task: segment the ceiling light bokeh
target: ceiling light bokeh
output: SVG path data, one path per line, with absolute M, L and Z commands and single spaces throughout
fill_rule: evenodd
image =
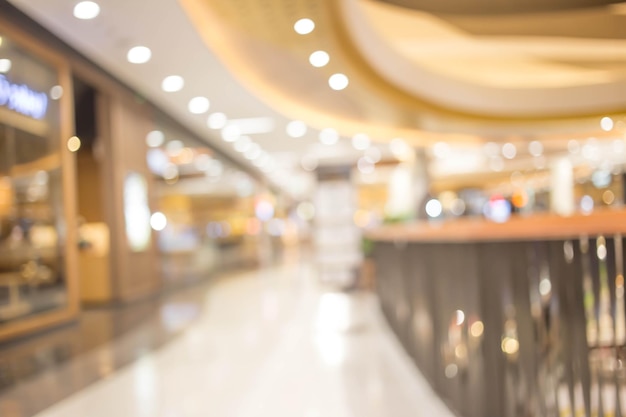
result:
M 302 18 L 297 21 L 294 25 L 294 29 L 297 33 L 301 35 L 305 35 L 310 33 L 315 29 L 315 25 L 314 21 L 308 18 Z
M 181 90 L 184 86 L 184 80 L 181 76 L 177 75 L 172 75 L 163 79 L 162 84 L 162 90 L 166 92 L 176 92 Z
M 152 54 L 151 50 L 147 47 L 143 46 L 135 46 L 129 50 L 127 54 L 127 58 L 128 62 L 135 64 L 142 64 L 148 62 L 151 58 Z
M 96 3 L 92 1 L 81 1 L 74 6 L 73 13 L 74 17 L 83 20 L 88 20 L 93 19 L 100 14 L 100 6 Z
M 340 73 L 336 73 L 332 75 L 331 75 L 328 81 L 329 86 L 334 90 L 339 91 L 345 89 L 349 85 L 349 81 L 348 77 L 344 74 Z
M 329 63 L 330 59 L 329 55 L 327 52 L 320 50 L 314 52 L 310 55 L 309 60 L 310 64 L 315 67 L 320 68 L 325 66 Z
M 288 123 L 286 127 L 286 131 L 287 135 L 293 138 L 300 138 L 304 136 L 307 132 L 307 125 L 303 121 L 295 120 Z
M 206 113 L 210 107 L 210 102 L 208 98 L 202 96 L 198 96 L 191 99 L 188 104 L 188 110 L 193 114 L 197 114 L 197 115 Z

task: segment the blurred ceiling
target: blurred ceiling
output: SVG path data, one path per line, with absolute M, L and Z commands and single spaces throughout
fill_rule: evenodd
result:
M 626 109 L 626 4 L 600 0 L 471 0 L 386 0 L 159 0 L 110 0 L 101 4 L 102 12 L 94 21 L 81 21 L 71 16 L 75 0 L 9 0 L 101 66 L 148 97 L 211 144 L 244 163 L 252 163 L 223 141 L 219 131 L 207 128 L 207 115 L 191 115 L 187 110 L 187 101 L 198 94 L 211 99 L 211 112 L 223 112 L 231 119 L 270 117 L 272 129 L 248 135 L 277 162 L 274 168 L 263 171 L 281 186 L 302 184 L 302 158 L 353 164 L 365 151 L 352 148 L 350 137 L 359 133 L 368 135 L 386 159 L 391 156 L 386 144 L 398 136 L 414 146 L 430 147 L 440 142 L 462 146 L 463 154 L 482 153 L 484 142 L 514 142 L 523 145 L 539 139 L 554 154 L 566 152 L 569 140 L 623 139 L 623 113 Z M 150 46 L 154 56 L 148 64 L 134 65 L 125 60 L 127 49 L 138 44 Z M 176 94 L 161 91 L 161 80 L 172 73 L 185 77 L 185 88 Z M 491 170 L 484 157 L 460 170 L 449 164 L 436 175 Z M 285 129 L 291 120 L 303 120 L 310 128 L 302 138 L 290 138 Z M 319 143 L 318 132 L 330 128 L 337 130 L 343 139 L 331 146 Z M 338 92 L 329 87 L 329 77 L 338 72 L 349 78 L 348 86 Z M 294 23 L 303 18 L 313 19 L 316 29 L 305 35 L 294 32 Z M 311 53 L 322 50 L 331 57 L 327 65 L 317 68 L 309 63 Z M 611 115 L 616 127 L 601 130 L 600 119 Z

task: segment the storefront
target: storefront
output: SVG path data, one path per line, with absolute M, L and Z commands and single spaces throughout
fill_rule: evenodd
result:
M 2 23 L 0 31 L 0 340 L 71 319 L 78 311 L 75 223 L 74 156 L 72 152 L 72 100 L 69 68 L 61 57 Z

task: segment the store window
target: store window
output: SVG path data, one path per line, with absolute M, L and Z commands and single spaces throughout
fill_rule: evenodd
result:
M 59 74 L 53 67 L 43 63 L 0 33 L 0 325 L 44 312 L 61 308 L 68 304 L 64 265 L 64 203 L 61 171 L 60 108 L 59 101 L 63 95 L 63 90 L 59 85 Z

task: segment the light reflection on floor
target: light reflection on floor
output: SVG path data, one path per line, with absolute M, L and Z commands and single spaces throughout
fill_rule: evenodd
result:
M 326 292 L 316 285 L 314 269 L 307 265 L 287 265 L 256 273 L 243 274 L 214 286 L 206 295 L 205 305 L 196 321 L 177 338 L 157 351 L 145 354 L 142 358 L 41 413 L 37 417 L 109 417 L 113 416 L 154 417 L 198 417 L 202 416 L 239 417 L 321 417 L 404 417 L 420 415 L 438 417 L 453 416 L 434 395 L 380 318 L 375 298 L 371 294 Z M 190 314 L 181 303 L 182 309 L 165 312 L 163 319 L 177 324 L 176 314 Z M 107 358 L 98 358 L 105 369 Z M 2 417 L 17 417 L 10 414 Z

